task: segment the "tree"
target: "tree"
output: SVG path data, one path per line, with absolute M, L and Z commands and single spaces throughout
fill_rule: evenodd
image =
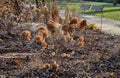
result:
M 116 6 L 118 1 L 117 0 L 113 0 L 113 5 Z

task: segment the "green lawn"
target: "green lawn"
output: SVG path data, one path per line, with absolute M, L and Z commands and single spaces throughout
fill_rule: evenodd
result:
M 108 18 L 116 20 L 120 20 L 120 6 L 115 6 L 105 3 L 107 4 L 95 2 L 88 2 L 90 3 L 86 2 L 68 2 L 68 6 L 71 10 L 72 11 L 78 13 L 82 13 L 84 12 L 79 10 L 81 4 L 86 3 L 84 4 L 89 4 L 94 5 L 92 4 L 97 5 L 103 5 L 104 6 L 103 13 L 105 18 Z M 101 16 L 101 13 L 97 13 L 99 12 L 95 13 L 96 16 Z M 87 11 L 85 13 L 87 14 L 91 14 Z M 64 9 L 66 8 L 62 8 L 60 9 Z

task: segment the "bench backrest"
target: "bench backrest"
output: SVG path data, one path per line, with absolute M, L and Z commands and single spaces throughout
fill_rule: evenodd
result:
M 104 7 L 101 5 L 93 5 L 91 9 L 92 12 L 102 12 Z
M 80 10 L 89 10 L 91 5 L 87 4 L 83 4 L 80 6 Z

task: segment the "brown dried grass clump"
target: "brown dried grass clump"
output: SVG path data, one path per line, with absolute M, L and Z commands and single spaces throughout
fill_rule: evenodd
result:
M 53 20 L 49 20 L 47 23 L 47 27 L 49 31 L 54 32 L 56 29 L 56 24 Z
M 75 31 L 76 26 L 74 24 L 70 24 L 72 25 L 69 25 L 69 29 L 68 30 L 70 34 L 73 34 Z
M 70 20 L 72 20 L 72 13 L 71 13 L 69 8 L 67 7 L 65 10 L 65 23 L 68 24 L 70 23 Z
M 97 25 L 95 24 L 93 24 L 91 28 L 92 30 L 96 31 L 97 29 Z
M 31 11 L 29 12 L 28 13 L 27 18 L 26 16 L 27 21 L 32 21 L 33 19 L 33 15 Z
M 78 45 L 80 48 L 84 47 L 84 37 L 82 36 L 80 36 L 78 40 Z
M 52 66 L 53 69 L 57 70 L 59 67 L 59 63 L 58 65 L 56 61 L 55 60 Z
M 73 41 L 73 37 L 68 33 L 70 32 L 64 32 L 64 33 L 63 37 L 65 41 L 70 42 L 68 41 Z
M 43 32 L 48 31 L 46 27 L 45 26 L 41 26 L 37 29 L 41 32 Z
M 31 32 L 27 30 L 25 30 L 22 32 L 22 36 L 25 40 L 29 40 L 27 41 L 31 40 Z
M 25 21 L 26 16 L 22 13 L 21 12 L 17 18 L 17 21 L 21 22 Z M 27 19 L 28 19 L 28 18 L 27 17 Z
M 78 18 L 77 22 L 77 26 L 78 28 L 82 20 L 80 19 L 82 18 Z
M 68 25 L 63 25 L 62 28 L 63 32 L 68 32 L 69 28 Z
M 52 20 L 56 22 L 56 23 L 60 23 L 62 20 L 61 16 L 60 15 L 60 11 L 58 7 L 59 6 L 52 6 L 52 11 L 51 12 L 52 16 Z
M 36 42 L 38 42 L 42 43 L 44 40 L 43 35 L 44 34 L 40 33 L 36 35 Z
M 78 19 L 75 17 L 71 19 L 73 20 L 70 21 L 70 24 L 77 24 L 78 23 Z
M 80 36 L 79 39 L 80 42 L 83 42 L 84 41 L 84 37 L 82 36 Z
M 45 26 L 41 26 L 37 29 L 40 31 L 38 32 L 43 34 L 43 39 L 45 39 L 49 37 L 50 35 L 51 34 Z
M 83 20 L 80 24 L 79 28 L 81 29 L 79 30 L 84 30 L 87 26 L 87 20 Z
M 8 11 L 8 10 L 7 6 L 3 6 L 2 8 L 2 12 Z
M 42 9 L 44 10 L 42 10 L 44 15 L 43 21 L 46 23 L 50 18 L 50 11 L 48 7 L 46 6 L 45 5 Z
M 38 34 L 36 36 L 36 40 L 35 38 L 36 42 L 42 43 L 41 44 L 42 49 L 45 49 L 47 47 L 47 43 L 45 42 L 46 38 L 48 38 L 50 35 L 51 34 L 46 27 L 47 26 L 40 26 L 38 29 Z
M 51 34 L 49 31 L 47 32 L 43 32 L 43 37 L 44 39 L 48 38 Z
M 62 29 L 65 34 L 69 32 L 71 34 L 73 34 L 75 32 L 75 28 L 76 28 L 74 24 L 69 24 L 71 25 L 67 24 L 69 25 L 64 25 L 63 24 Z
M 44 49 L 47 47 L 47 44 L 44 40 L 41 44 L 41 48 Z

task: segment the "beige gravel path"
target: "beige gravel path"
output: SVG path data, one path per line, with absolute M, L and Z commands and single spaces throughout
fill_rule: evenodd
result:
M 99 27 L 101 28 L 101 24 L 102 26 L 102 31 L 109 33 L 114 34 L 120 35 L 120 21 L 113 20 L 111 19 L 103 18 L 102 20 L 102 25 L 101 23 L 101 18 L 100 17 L 96 17 L 87 15 L 82 15 L 83 20 L 84 19 L 86 19 L 91 23 L 96 23 L 98 26 Z

